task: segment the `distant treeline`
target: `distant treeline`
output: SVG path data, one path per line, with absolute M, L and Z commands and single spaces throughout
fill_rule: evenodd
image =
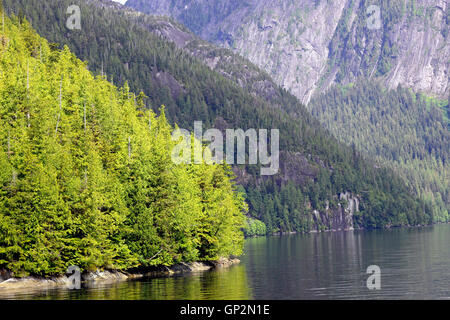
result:
M 424 202 L 432 206 L 434 221 L 439 222 L 449 221 L 450 201 L 450 137 L 448 111 L 448 101 L 440 101 L 401 87 L 395 90 L 385 90 L 379 83 L 361 82 L 357 84 L 334 88 L 314 99 L 309 106 L 313 115 L 317 117 L 341 142 L 352 145 L 359 151 L 374 159 L 382 165 L 392 168 L 414 191 Z

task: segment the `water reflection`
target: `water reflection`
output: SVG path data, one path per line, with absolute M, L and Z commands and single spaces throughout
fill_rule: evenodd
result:
M 100 284 L 75 291 L 63 289 L 31 292 L 27 291 L 10 294 L 0 291 L 0 299 L 113 299 L 136 300 L 147 299 L 154 300 L 173 299 L 202 300 L 215 299 L 219 300 L 276 299 L 450 299 L 450 225 L 439 225 L 434 227 L 369 231 L 343 232 L 261 238 L 250 239 L 246 241 L 246 249 L 241 264 L 228 269 L 167 278 L 146 279 L 110 284 Z M 381 269 L 381 291 L 368 291 L 366 284 L 367 277 L 366 270 L 369 265 L 378 265 Z
M 254 297 L 258 299 L 426 299 L 445 299 L 450 297 L 450 225 L 442 225 L 426 228 L 397 229 L 387 230 L 344 232 L 287 236 L 264 239 L 250 239 L 247 244 L 247 253 L 245 260 Z M 366 282 L 368 277 L 366 270 L 369 265 L 378 265 L 381 269 L 382 288 L 378 291 L 367 290 Z
M 248 284 L 246 269 L 245 265 L 241 264 L 233 267 L 227 270 L 221 270 L 189 274 L 189 275 L 160 278 L 140 279 L 108 284 L 104 283 L 90 284 L 79 290 L 70 290 L 62 288 L 45 290 L 24 291 L 12 293 L 0 292 L 0 299 L 66 299 L 77 300 L 81 299 L 110 300 L 228 300 L 248 300 L 252 299 L 251 293 Z

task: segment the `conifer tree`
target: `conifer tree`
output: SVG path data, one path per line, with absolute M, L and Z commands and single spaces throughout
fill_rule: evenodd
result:
M 178 165 L 171 161 L 172 150 L 175 145 L 171 135 L 173 130 L 161 108 L 159 116 L 144 107 L 145 96 L 132 94 L 127 84 L 118 89 L 101 77 L 95 77 L 86 69 L 86 64 L 75 57 L 67 47 L 57 51 L 36 34 L 26 20 L 20 21 L 13 17 L 5 19 L 5 31 L 0 36 L 0 121 L 0 268 L 6 268 L 18 276 L 30 274 L 53 275 L 64 273 L 69 265 L 78 265 L 84 270 L 95 270 L 100 268 L 125 269 L 137 266 L 166 265 L 187 261 L 215 259 L 241 252 L 243 235 L 241 229 L 245 208 L 238 194 L 234 192 L 228 167 L 197 165 Z M 208 240 L 214 245 L 205 250 L 201 230 L 209 235 Z M 204 184 L 212 195 L 206 202 L 202 192 Z M 215 183 L 203 181 L 201 177 L 208 171 Z

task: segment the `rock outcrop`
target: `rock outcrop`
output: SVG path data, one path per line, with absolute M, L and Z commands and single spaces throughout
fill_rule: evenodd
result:
M 204 262 L 181 263 L 171 266 L 161 266 L 129 270 L 126 272 L 111 270 L 98 270 L 94 272 L 86 272 L 82 274 L 81 279 L 83 286 L 89 287 L 94 286 L 99 283 L 106 283 L 122 281 L 146 277 L 162 277 L 185 273 L 202 272 L 214 269 L 227 268 L 239 263 L 241 260 L 234 258 L 222 258 L 216 261 Z M 32 276 L 21 278 L 16 278 L 10 273 L 4 270 L 0 270 L 0 294 L 6 292 L 25 290 L 31 289 L 36 290 L 68 286 L 70 283 L 70 278 L 64 275 L 48 278 L 36 277 Z
M 322 91 L 336 83 L 345 84 L 353 82 L 360 78 L 378 79 L 392 89 L 400 85 L 446 99 L 450 92 L 450 6 L 447 0 L 391 1 L 382 1 L 378 4 L 380 23 L 377 28 L 377 11 L 368 11 L 372 1 L 360 0 L 325 1 L 315 0 L 281 1 L 263 0 L 129 0 L 126 5 L 146 13 L 169 15 L 188 27 L 203 38 L 229 48 L 242 55 L 272 75 L 276 82 L 289 90 L 306 104 L 316 92 Z
M 350 192 L 340 194 L 338 203 L 337 208 L 330 208 L 328 204 L 324 211 L 320 212 L 317 210 L 313 210 L 313 225 L 314 227 L 312 231 L 345 231 L 354 230 L 353 219 L 355 212 L 359 212 L 359 200 L 357 196 L 353 196 Z

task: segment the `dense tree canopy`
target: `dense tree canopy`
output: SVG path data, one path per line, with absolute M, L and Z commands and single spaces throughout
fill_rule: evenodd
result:
M 71 0 L 3 0 L 7 10 L 27 17 L 40 34 L 57 43 L 68 46 L 80 58 L 87 61 L 89 69 L 95 73 L 106 76 L 115 83 L 122 84 L 127 80 L 132 92 L 143 91 L 148 98 L 143 99 L 147 108 L 153 108 L 156 113 L 159 105 L 166 105 L 166 116 L 171 124 L 177 123 L 180 127 L 191 129 L 195 120 L 203 120 L 205 130 L 211 127 L 238 129 L 280 129 L 280 140 L 281 168 L 279 174 L 271 177 L 261 177 L 257 166 L 233 167 L 239 173 L 237 182 L 245 189 L 250 216 L 262 220 L 267 226 L 267 233 L 282 231 L 299 231 L 304 232 L 320 228 L 312 222 L 313 210 L 324 210 L 328 201 L 332 207 L 338 207 L 338 194 L 349 191 L 362 200 L 361 212 L 355 218 L 356 226 L 375 228 L 396 225 L 413 225 L 430 223 L 434 219 L 431 208 L 412 194 L 413 188 L 406 186 L 404 181 L 391 169 L 381 168 L 375 162 L 363 158 L 356 149 L 340 143 L 288 92 L 277 87 L 271 99 L 256 93 L 247 87 L 241 85 L 239 75 L 245 69 L 258 69 L 248 63 L 241 63 L 242 59 L 235 59 L 239 64 L 227 69 L 237 76 L 232 77 L 213 71 L 204 62 L 160 36 L 164 26 L 164 19 L 115 9 L 101 1 Z M 82 30 L 68 30 L 65 25 L 67 7 L 72 4 L 80 5 L 82 13 Z M 290 166 L 297 168 L 290 176 L 283 170 Z M 228 54 L 226 50 L 211 51 L 211 58 L 216 54 Z M 257 81 L 270 81 L 265 76 Z M 200 42 L 191 45 L 204 45 Z
M 450 137 L 448 117 L 448 101 L 439 101 L 400 87 L 395 90 L 384 90 L 381 85 L 376 83 L 367 82 L 332 89 L 313 100 L 309 106 L 313 114 L 342 142 L 353 146 L 359 151 L 374 159 L 379 163 L 390 167 L 427 203 L 433 206 L 435 221 L 444 222 L 449 220 L 450 200 Z
M 5 18 L 5 23 L 0 28 L 0 269 L 6 268 L 18 275 L 32 274 L 47 275 L 63 273 L 69 265 L 77 265 L 84 269 L 111 268 L 124 269 L 137 266 L 168 265 L 182 261 L 213 260 L 242 252 L 245 202 L 233 185 L 231 171 L 227 166 L 217 164 L 177 165 L 171 160 L 171 151 L 177 141 L 172 141 L 172 129 L 165 117 L 164 109 L 157 115 L 143 106 L 143 94 L 137 96 L 130 92 L 128 85 L 118 89 L 101 77 L 94 77 L 87 69 L 86 64 L 79 60 L 65 46 L 63 50 L 56 49 L 35 33 L 28 22 L 20 17 Z

